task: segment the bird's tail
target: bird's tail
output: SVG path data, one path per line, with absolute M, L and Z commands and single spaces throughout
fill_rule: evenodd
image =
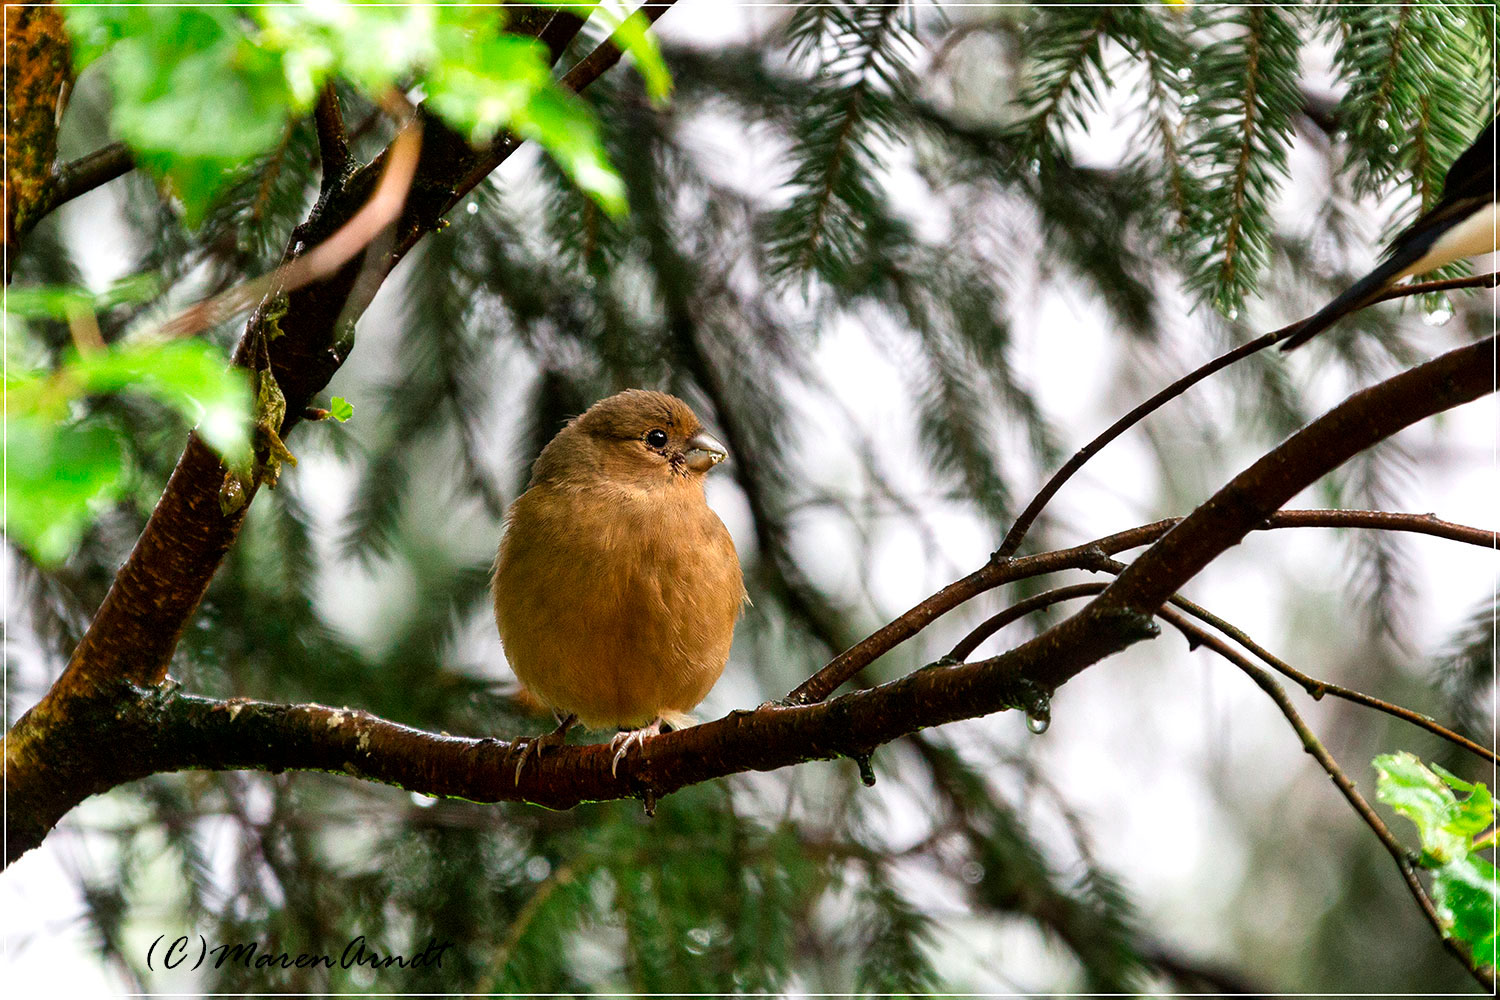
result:
M 1372 303 L 1403 275 L 1409 263 L 1401 257 L 1394 257 L 1387 260 L 1295 328 L 1295 332 L 1280 344 L 1280 350 L 1289 351 L 1301 345 L 1345 316 Z

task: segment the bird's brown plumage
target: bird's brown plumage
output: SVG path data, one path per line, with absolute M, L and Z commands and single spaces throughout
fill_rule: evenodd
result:
M 706 503 L 702 476 L 723 454 L 686 404 L 670 394 L 629 389 L 600 401 L 560 431 L 536 460 L 528 490 L 510 507 L 493 577 L 494 610 L 507 659 L 523 685 L 562 716 L 573 715 L 590 728 L 635 728 L 661 721 L 680 727 L 722 674 L 745 595 L 739 562 L 727 529 Z

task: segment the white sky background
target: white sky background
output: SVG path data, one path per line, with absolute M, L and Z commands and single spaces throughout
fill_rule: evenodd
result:
M 1358 823 L 1270 702 L 1228 665 L 1168 634 L 1086 671 L 1058 693 L 1049 732 L 1032 737 L 1014 712 L 947 728 L 979 760 L 1001 749 L 1027 753 L 1081 817 L 1101 865 L 1124 880 L 1156 937 L 1190 954 L 1235 963 L 1234 945 L 1222 935 L 1241 880 L 1257 878 L 1247 852 L 1258 831 L 1244 831 L 1232 809 L 1249 802 L 1294 809 L 1299 830 Z M 1314 676 L 1329 676 L 1343 664 L 1318 662 L 1338 641 L 1297 639 L 1354 621 L 1344 547 L 1330 530 L 1302 529 L 1255 534 L 1194 579 L 1186 594 L 1228 618 Z M 73 813 L 46 843 L 0 877 L 0 925 L 17 994 L 99 995 L 122 986 L 89 949 L 74 872 L 93 870 L 105 844 L 76 827 L 124 821 L 121 807 L 94 799 Z M 1104 312 L 1081 290 L 1035 287 L 1023 261 L 1016 265 L 1012 303 L 1035 302 L 1034 310 L 1017 309 L 1014 359 L 1071 452 L 1157 386 L 1127 397 L 1118 390 L 1123 349 Z M 801 520 L 796 543 L 817 580 L 843 591 L 868 569 L 885 620 L 981 564 L 999 539 L 977 517 L 939 506 L 929 521 L 943 552 L 930 560 L 916 531 L 893 518 L 867 553 L 842 519 L 831 515 Z M 1494 526 L 1500 485 L 1495 456 L 1500 407 L 1493 396 L 1405 432 L 1408 449 L 1427 460 L 1406 487 L 1399 508 L 1472 525 Z M 919 498 L 933 489 L 920 472 L 912 410 L 900 374 L 857 324 L 824 331 L 816 357 L 821 375 L 867 437 L 881 446 L 887 472 Z M 916 898 L 940 916 L 940 964 L 957 988 L 1027 991 L 1055 981 L 1057 958 L 1031 929 L 982 927 L 929 873 L 914 869 L 906 883 Z M 1080 541 L 1185 510 L 1160 510 L 1155 468 L 1138 428 L 1098 455 L 1053 501 L 1051 514 Z M 1498 567 L 1492 552 L 1413 535 L 1415 611 L 1411 617 L 1411 668 L 1418 671 L 1494 586 Z M 400 610 L 403 589 L 397 574 L 366 575 L 351 565 L 324 612 L 351 636 L 378 646 L 385 609 Z M 358 347 L 331 389 L 356 403 L 388 366 L 400 284 L 394 281 L 362 322 Z M 789 395 L 816 433 L 799 437 L 800 462 L 831 489 L 847 488 L 853 464 L 839 418 L 806 392 Z M 663 35 L 710 47 L 735 41 L 768 22 L 774 12 L 686 1 L 660 22 Z M 322 541 L 329 544 L 352 485 L 330 457 L 311 454 L 290 475 L 305 498 L 322 497 Z M 124 265 L 97 231 L 113 196 L 105 189 L 66 208 L 66 224 L 95 233 L 85 273 L 102 286 Z M 492 551 L 498 539 L 484 518 L 448 509 L 431 497 L 433 541 L 465 552 Z M 704 132 L 730 179 L 745 188 L 767 190 L 777 174 L 741 149 L 744 137 L 727 128 Z M 1312 896 L 1271 882 L 1261 895 L 1269 940 L 1300 935 Z M 925 829 L 925 804 L 884 780 L 874 789 L 894 839 L 919 837 Z M 697 714 L 704 719 L 757 702 L 740 646 L 723 680 Z M 1325 193 L 1294 181 L 1321 175 L 1320 153 L 1303 141 L 1296 147 L 1284 218 L 1320 202 Z M 1201 311 L 1174 322 L 1170 350 L 1185 372 L 1212 354 Z M 748 514 L 728 476 L 718 474 L 709 495 L 745 552 L 753 540 Z M 1097 116 L 1081 157 L 1102 162 L 1115 158 L 1129 131 L 1109 112 Z M 1304 390 L 1329 405 L 1348 391 L 1319 377 L 1316 348 L 1285 357 Z M 1299 708 L 1318 732 L 1333 738 L 1351 722 L 1348 710 L 1293 694 Z M 1403 326 L 1415 350 L 1429 356 L 1454 345 L 1455 333 L 1408 316 Z M 502 663 L 492 624 L 477 621 L 466 633 L 463 662 Z M 175 919 L 142 907 L 126 935 L 143 949 Z M 1248 448 L 1243 455 L 1204 455 L 1211 483 L 1220 484 L 1258 454 Z M 947 650 L 959 626 L 941 623 L 916 640 L 928 660 Z M 1268 330 L 1295 318 L 1274 301 L 1251 304 L 1259 326 Z M 1228 427 L 1235 421 L 1225 390 L 1211 380 L 1188 403 L 1213 400 Z M 1059 824 L 1056 809 L 1040 795 L 1024 800 L 1039 824 Z M 1367 755 L 1341 761 L 1369 792 Z M 843 763 L 805 765 L 807 783 Z M 1370 261 L 1382 220 L 1369 212 Z M 1178 402 L 1155 419 L 1170 434 Z M 380 414 L 366 405 L 356 421 L 377 422 Z M 888 748 L 876 763 L 894 765 L 901 755 Z M 1462 308 L 1483 309 L 1482 293 L 1464 300 Z M 1304 840 L 1287 850 L 1317 852 Z M 526 378 L 513 368 L 495 377 Z M 995 771 L 1014 785 L 1014 771 Z

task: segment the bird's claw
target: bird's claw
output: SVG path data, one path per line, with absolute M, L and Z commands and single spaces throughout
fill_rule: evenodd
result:
M 511 749 L 511 754 L 519 754 L 514 773 L 514 784 L 518 786 L 526 763 L 534 756 L 539 762 L 545 750 L 565 745 L 567 730 L 576 723 L 576 716 L 570 716 L 560 720 L 558 728 L 540 736 L 517 739 Z
M 657 719 L 648 725 L 639 729 L 620 733 L 611 739 L 609 746 L 614 751 L 611 766 L 611 776 L 617 776 L 618 765 L 627 755 L 631 746 L 643 747 L 646 739 L 660 734 L 662 727 L 662 719 Z
M 542 753 L 538 746 L 542 742 L 542 737 L 519 738 L 512 747 L 511 753 L 519 755 L 515 766 L 513 784 L 518 786 L 526 763 L 534 755 L 539 761 Z

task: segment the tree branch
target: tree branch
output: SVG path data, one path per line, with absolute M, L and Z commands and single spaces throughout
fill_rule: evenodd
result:
M 1197 604 L 1175 594 L 1170 603 L 1224 633 L 1280 673 L 1296 682 L 1315 700 L 1330 695 L 1383 712 L 1424 729 L 1485 760 L 1500 764 L 1500 758 L 1495 751 L 1467 738 L 1425 715 L 1404 707 L 1344 686 L 1311 677 L 1277 657 L 1242 630 Z M 1001 629 L 1033 612 L 1060 602 L 1104 592 L 1108 583 L 1085 583 L 1052 589 L 1012 605 L 983 622 L 958 643 L 944 660 L 953 663 L 963 662 L 981 644 Z M 1124 570 L 1124 564 L 1114 562 L 1107 571 L 1118 573 Z
M 840 654 L 790 693 L 786 700 L 789 705 L 805 705 L 821 701 L 873 661 L 920 631 L 937 618 L 980 594 L 1012 581 L 1066 569 L 1094 569 L 1109 555 L 1155 541 L 1177 524 L 1176 519 L 1168 519 L 1115 534 L 1077 547 L 1008 560 L 992 559 L 977 571 L 949 585 Z
M 1169 531 L 1121 573 L 1112 585 L 1079 613 L 1013 652 L 1037 645 L 1053 652 L 1035 681 L 1049 688 L 1060 685 L 1086 666 L 1156 632 L 1150 617 L 1178 590 L 1223 551 L 1269 520 L 1282 504 L 1363 449 L 1424 418 L 1493 392 L 1494 337 L 1450 352 L 1349 397 L 1252 465 Z
M 919 729 L 1027 704 L 1037 683 L 1050 690 L 1089 665 L 1153 633 L 1155 608 L 1220 552 L 1258 526 L 1292 495 L 1360 450 L 1417 420 L 1490 391 L 1489 341 L 1460 349 L 1358 394 L 1274 450 L 1189 517 L 1122 532 L 1095 544 L 1024 559 L 995 560 L 844 653 L 797 690 L 806 700 L 820 700 L 863 666 L 950 608 L 1002 582 L 1054 568 L 1091 568 L 1112 551 L 1156 543 L 1083 611 L 1028 643 L 990 660 L 929 670 L 824 703 L 744 712 L 648 741 L 615 778 L 606 746 L 562 748 L 514 781 L 507 743 L 424 733 L 348 709 L 200 699 L 161 685 L 168 655 L 238 529 L 240 516 L 225 519 L 217 509 L 220 463 L 193 437 L 155 513 L 59 684 L 7 735 L 8 855 L 15 857 L 39 843 L 61 816 L 85 797 L 154 772 L 190 768 L 311 768 L 336 771 L 426 792 L 485 801 L 524 799 L 561 809 L 588 800 L 641 796 L 648 801 L 686 785 L 746 770 L 770 770 L 812 759 L 867 755 L 874 747 Z M 358 314 L 364 302 L 350 302 L 358 267 L 348 267 L 293 294 L 272 344 L 272 366 L 289 404 L 283 434 L 348 353 L 338 318 Z M 460 139 L 434 122 L 428 127 L 414 186 L 387 267 L 454 202 L 473 161 Z M 365 202 L 384 158 L 354 173 L 293 236 L 291 257 L 322 241 Z M 241 362 L 268 309 L 253 316 L 236 358 Z
M 1184 519 L 1170 518 L 1124 531 L 1075 548 L 1008 560 L 993 555 L 987 565 L 922 602 L 826 665 L 789 695 L 789 703 L 806 704 L 822 700 L 874 660 L 924 628 L 927 624 L 978 594 L 1006 583 L 1064 569 L 1107 569 L 1108 556 L 1155 541 Z M 1497 532 L 1444 521 L 1430 514 L 1423 515 L 1354 510 L 1294 510 L 1274 512 L 1253 530 L 1265 530 L 1286 527 L 1359 527 L 1422 533 L 1488 548 L 1496 547 Z

